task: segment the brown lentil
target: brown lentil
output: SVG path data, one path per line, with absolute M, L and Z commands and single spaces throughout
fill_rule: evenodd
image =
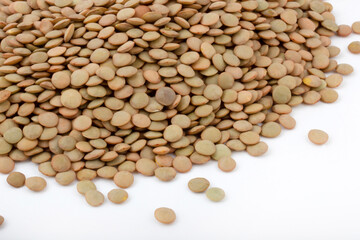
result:
M 218 202 L 224 199 L 225 195 L 225 192 L 220 188 L 215 187 L 207 189 L 206 194 L 207 198 L 211 200 L 211 201 Z
M 318 145 L 322 145 L 326 143 L 328 140 L 328 134 L 325 132 L 321 130 L 316 129 L 312 129 L 314 130 L 309 131 L 308 136 L 309 140 L 313 143 Z
M 351 43 L 348 45 L 348 48 L 351 53 L 358 54 L 360 53 L 360 43 L 359 41 L 355 41 Z
M 155 210 L 154 215 L 157 221 L 164 224 L 170 224 L 174 222 L 176 218 L 176 214 L 175 213 L 172 209 L 163 207 L 162 207 Z
M 218 165 L 219 169 L 220 169 L 225 172 L 229 172 L 234 170 L 236 166 L 236 164 L 235 160 L 230 157 L 225 156 L 225 157 L 220 158 L 218 161 Z
M 0 156 L 0 173 L 7 174 L 11 172 L 14 168 L 15 166 L 15 162 L 9 157 L 4 156 Z
M 125 190 L 121 189 L 112 189 L 108 194 L 108 199 L 112 202 L 116 204 L 119 204 L 125 202 L 128 198 L 128 194 Z
M 47 184 L 45 180 L 43 178 L 39 177 L 29 177 L 31 178 L 27 178 L 25 182 L 26 187 L 27 187 L 31 190 L 37 192 L 41 191 L 45 188 Z
M 118 187 L 122 188 L 126 188 L 130 187 L 133 183 L 134 182 L 134 178 L 133 174 L 127 171 L 119 171 L 119 172 L 115 174 L 114 178 L 114 182 Z
M 360 34 L 360 23 L 358 20 L 356 23 L 355 21 L 352 25 L 352 31 L 357 34 Z
M 96 190 L 96 186 L 95 185 L 92 181 L 88 180 L 81 180 L 83 181 L 79 181 L 77 185 L 77 189 L 80 194 L 85 195 L 87 191 L 94 190 Z
M 13 172 L 8 175 L 7 180 L 8 184 L 16 188 L 19 188 L 25 185 L 25 179 L 26 181 L 25 175 L 19 172 Z
M 102 205 L 104 201 L 104 197 L 102 193 L 96 190 L 90 190 L 85 193 L 85 198 L 88 204 L 94 207 L 96 207 Z
M 207 179 L 203 178 L 196 178 L 192 179 L 188 182 L 188 186 L 191 191 L 197 193 L 205 192 L 208 188 L 210 184 L 210 183 Z

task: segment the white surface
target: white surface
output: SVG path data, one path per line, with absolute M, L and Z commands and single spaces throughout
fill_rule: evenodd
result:
M 128 191 L 130 197 L 126 204 L 114 205 L 107 200 L 103 206 L 96 208 L 88 206 L 82 196 L 77 193 L 75 183 L 68 187 L 61 187 L 53 179 L 47 178 L 49 184 L 45 192 L 33 193 L 26 188 L 16 189 L 7 186 L 5 175 L 0 175 L 0 214 L 6 218 L 6 222 L 0 229 L 0 240 L 15 240 L 112 239 L 147 239 L 151 240 L 176 239 L 195 239 L 290 240 L 339 240 L 360 239 L 360 162 L 359 155 L 360 113 L 359 109 L 360 99 L 360 70 L 344 79 L 343 85 L 339 89 L 339 101 L 331 105 L 320 103 L 315 106 L 301 106 L 296 108 L 292 114 L 298 122 L 295 130 L 282 132 L 281 136 L 273 140 L 265 140 L 269 145 L 269 152 L 261 158 L 253 158 L 244 153 L 234 155 L 238 165 L 233 173 L 224 173 L 218 170 L 215 162 L 202 166 L 197 166 L 188 174 L 178 174 L 175 180 L 169 183 L 164 183 L 154 178 L 148 178 L 136 175 L 134 184 Z M 213 203 L 207 200 L 204 194 L 192 194 L 187 187 L 187 180 L 200 176 L 210 179 L 212 186 L 222 187 L 227 195 L 223 202 Z M 350 24 L 358 19 L 359 0 L 332 0 L 335 15 L 339 24 Z M 336 60 L 352 64 L 356 70 L 360 68 L 360 56 L 351 55 L 345 48 L 352 40 L 360 40 L 360 35 L 353 35 L 346 39 L 333 38 L 334 45 L 341 47 L 343 51 Z M 164 206 L 173 208 L 177 214 L 177 220 L 173 225 L 167 226 L 157 223 L 153 216 L 155 208 Z M 330 135 L 330 141 L 325 145 L 320 147 L 312 145 L 307 139 L 307 132 L 313 128 L 323 129 Z M 28 176 L 40 175 L 33 163 L 17 164 L 16 170 L 24 171 Z M 110 181 L 101 180 L 96 182 L 100 191 L 106 193 L 116 186 Z

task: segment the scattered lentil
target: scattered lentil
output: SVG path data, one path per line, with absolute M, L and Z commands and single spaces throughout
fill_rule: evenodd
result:
M 83 181 L 79 181 L 77 185 L 77 189 L 80 194 L 85 195 L 86 193 L 87 192 L 91 190 L 96 190 L 96 186 L 95 185 L 92 181 L 88 180 L 81 180 Z
M 357 34 L 360 34 L 360 21 L 356 21 L 358 22 L 354 22 L 352 25 L 352 31 Z
M 210 186 L 210 182 L 207 179 L 203 178 L 193 178 L 195 179 L 191 179 L 188 183 L 188 186 L 191 191 L 197 193 L 205 192 L 208 188 Z
M 45 188 L 47 184 L 45 180 L 41 177 L 28 177 L 25 182 L 25 186 L 29 188 L 31 190 L 37 192 L 41 191 Z
M 207 189 L 206 194 L 207 198 L 211 200 L 211 201 L 218 202 L 224 199 L 225 195 L 225 192 L 220 188 L 215 187 Z
M 130 187 L 133 183 L 134 182 L 134 178 L 133 174 L 127 171 L 121 171 L 117 173 L 116 173 L 114 177 L 114 181 L 117 186 L 121 188 L 126 188 Z
M 355 41 L 351 43 L 348 45 L 348 48 L 351 53 L 358 54 L 360 53 L 360 43 L 359 41 Z
M 90 190 L 85 193 L 85 198 L 88 204 L 94 207 L 96 207 L 102 205 L 104 201 L 104 197 L 102 193 L 96 190 Z
M 7 174 L 11 172 L 14 168 L 15 166 L 15 162 L 9 157 L 4 156 L 0 156 L 0 173 Z
M 16 188 L 19 188 L 25 185 L 25 179 L 26 181 L 25 175 L 19 172 L 13 172 L 8 175 L 7 180 L 8 184 Z
M 155 210 L 154 215 L 157 221 L 164 224 L 170 224 L 174 222 L 176 218 L 176 214 L 175 213 L 172 209 L 164 207 L 162 207 Z
M 125 202 L 128 198 L 128 194 L 125 190 L 121 189 L 112 189 L 108 194 L 108 199 L 112 202 L 118 204 Z
M 311 130 L 310 130 L 308 134 L 308 137 L 311 142 L 318 145 L 322 145 L 326 143 L 328 140 L 328 134 L 325 132 L 321 130 L 315 129 Z
M 230 157 L 225 156 L 225 157 L 220 158 L 218 161 L 218 165 L 219 169 L 220 169 L 225 172 L 230 172 L 234 170 L 236 166 L 236 164 L 235 160 Z

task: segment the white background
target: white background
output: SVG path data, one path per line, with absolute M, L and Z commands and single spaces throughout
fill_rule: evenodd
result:
M 178 174 L 174 181 L 165 184 L 156 179 L 136 175 L 134 185 L 128 190 L 129 198 L 127 202 L 121 205 L 114 205 L 107 200 L 101 207 L 94 208 L 87 205 L 83 196 L 77 193 L 75 183 L 67 187 L 59 186 L 53 179 L 47 178 L 48 186 L 45 191 L 38 193 L 30 192 L 27 188 L 15 189 L 7 185 L 5 175 L 0 175 L 0 214 L 7 218 L 0 230 L 0 240 L 13 240 L 114 239 L 147 239 L 151 240 L 176 239 L 192 239 L 293 240 L 343 240 L 360 239 L 360 143 L 358 137 L 360 133 L 360 75 L 358 71 L 345 78 L 343 84 L 339 89 L 339 101 L 331 105 L 320 103 L 315 106 L 299 106 L 292 113 L 297 122 L 296 130 L 284 131 L 278 139 L 265 140 L 269 146 L 267 154 L 259 158 L 254 158 L 244 153 L 233 154 L 238 164 L 236 170 L 231 173 L 224 173 L 217 169 L 216 163 L 212 162 L 202 166 L 195 166 L 191 172 L 186 174 Z M 209 178 L 211 185 L 223 188 L 227 197 L 220 203 L 209 202 L 204 194 L 193 194 L 187 188 L 188 179 L 199 176 Z M 360 19 L 359 13 L 360 2 L 356 0 L 331 0 L 338 24 L 349 24 Z M 360 57 L 349 53 L 346 48 L 351 41 L 360 40 L 360 35 L 353 35 L 348 38 L 333 38 L 333 44 L 344 50 L 336 61 L 352 64 L 356 70 L 360 68 Z M 174 209 L 177 215 L 176 223 L 168 226 L 160 224 L 153 217 L 154 210 L 162 205 Z M 310 143 L 307 138 L 308 131 L 314 128 L 324 129 L 330 137 L 328 144 L 319 147 Z M 15 171 L 24 171 L 29 176 L 40 175 L 33 163 L 17 164 Z M 97 188 L 105 194 L 116 186 L 110 181 L 96 180 Z

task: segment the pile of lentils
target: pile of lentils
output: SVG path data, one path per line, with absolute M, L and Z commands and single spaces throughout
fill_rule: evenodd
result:
M 339 94 L 333 89 L 340 85 L 344 76 L 354 71 L 349 64 L 338 64 L 333 58 L 339 54 L 340 49 L 331 45 L 330 37 L 336 34 L 344 36 L 353 32 L 349 26 L 338 26 L 332 13 L 332 4 L 317 0 L 58 0 L 30 0 L 24 1 L 0 0 L 0 173 L 9 174 L 7 182 L 14 187 L 26 186 L 33 191 L 41 191 L 47 186 L 43 177 L 27 177 L 19 172 L 12 172 L 16 162 L 33 161 L 43 175 L 55 178 L 60 185 L 68 185 L 78 179 L 77 188 L 91 206 L 100 206 L 105 199 L 92 181 L 96 177 L 110 179 L 119 187 L 109 192 L 108 197 L 113 203 L 122 203 L 129 197 L 124 189 L 132 185 L 135 172 L 148 176 L 155 176 L 163 181 L 170 181 L 179 173 L 189 172 L 193 164 L 204 164 L 211 160 L 218 161 L 219 168 L 224 171 L 232 171 L 237 163 L 231 158 L 231 151 L 245 151 L 252 156 L 262 156 L 269 147 L 260 139 L 277 137 L 283 128 L 292 130 L 297 123 L 291 116 L 292 108 L 302 103 L 310 105 L 320 102 L 331 103 L 337 100 Z M 171 209 L 161 208 L 154 213 L 160 222 L 169 223 L 176 218 Z M 199 192 L 208 188 L 208 181 L 201 179 L 189 183 L 192 191 Z M 316 130 L 309 135 L 317 145 L 327 141 L 327 135 Z M 225 194 L 217 188 L 207 192 L 208 197 L 218 202 Z M 348 48 L 357 53 L 358 43 Z M 354 26 L 359 31 L 359 23 Z

